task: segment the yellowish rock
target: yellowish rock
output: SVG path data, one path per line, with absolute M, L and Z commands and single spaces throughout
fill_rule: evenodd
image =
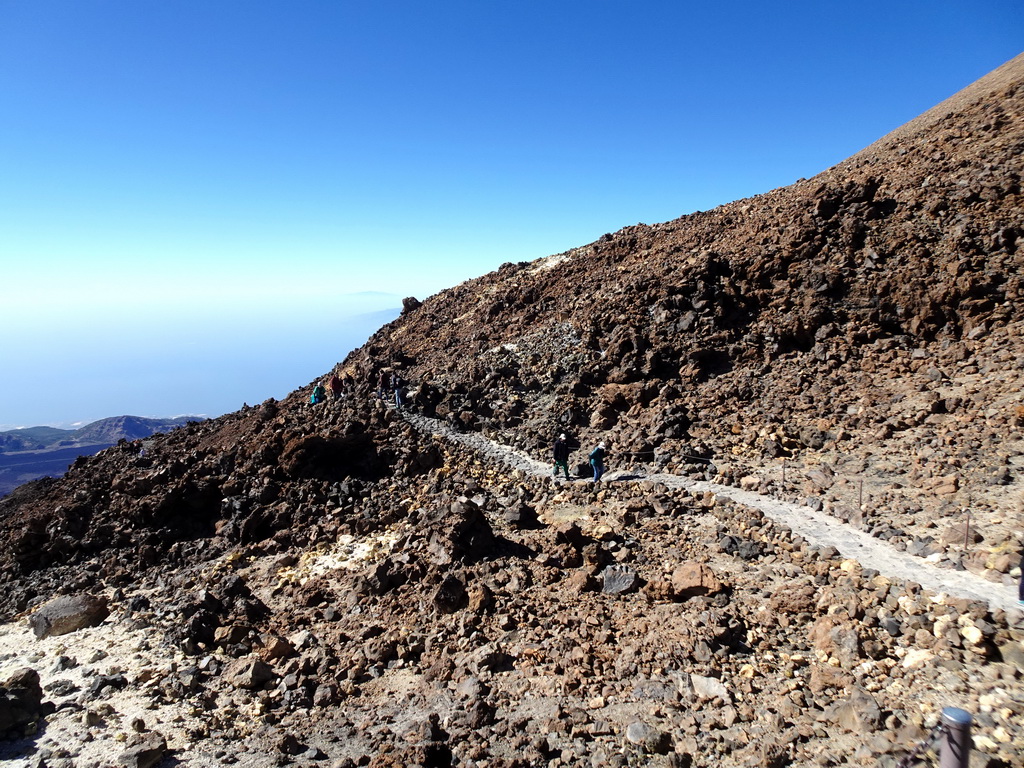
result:
M 972 735 L 975 749 L 985 752 L 990 752 L 995 751 L 998 747 L 998 743 L 988 736 L 981 733 L 975 733 Z
M 911 669 L 920 667 L 925 665 L 934 657 L 934 653 L 927 649 L 922 649 L 914 648 L 908 650 L 902 661 L 902 666 L 906 669 Z

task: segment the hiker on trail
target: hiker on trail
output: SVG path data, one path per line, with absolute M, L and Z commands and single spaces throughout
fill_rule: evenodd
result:
M 378 376 L 377 398 L 383 400 L 388 381 L 388 375 L 385 369 L 381 369 Z
M 323 402 L 326 398 L 326 389 L 321 383 L 317 383 L 314 387 L 311 396 L 311 404 L 317 404 Z
M 552 475 L 557 478 L 559 467 L 563 470 L 566 481 L 570 481 L 568 466 L 569 452 L 569 448 L 565 434 L 561 434 L 555 441 L 553 447 L 553 455 L 554 465 Z
M 1019 606 L 1024 609 L 1024 553 L 1022 553 L 1020 565 L 1021 575 L 1019 585 Z
M 332 400 L 336 402 L 342 398 L 343 394 L 343 383 L 341 378 L 335 372 L 330 379 L 328 385 L 332 398 Z
M 390 386 L 394 393 L 395 406 L 400 409 L 403 405 L 402 400 L 402 390 L 403 382 L 401 378 L 397 373 L 392 373 L 390 380 Z
M 599 482 L 605 471 L 605 467 L 604 463 L 607 453 L 605 443 L 601 442 L 589 455 L 589 459 L 594 473 L 594 483 Z

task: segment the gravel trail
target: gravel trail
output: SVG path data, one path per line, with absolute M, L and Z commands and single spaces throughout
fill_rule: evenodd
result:
M 648 474 L 643 479 L 694 492 L 712 492 L 717 495 L 760 510 L 776 522 L 786 526 L 815 546 L 832 546 L 845 558 L 856 559 L 863 567 L 877 570 L 886 577 L 919 583 L 926 590 L 955 597 L 986 602 L 992 610 L 1019 611 L 1020 607 L 1013 588 L 989 581 L 971 572 L 940 568 L 925 560 L 905 553 L 835 518 L 806 506 L 783 501 L 753 492 L 670 474 Z M 402 416 L 424 434 L 435 434 L 535 477 L 548 477 L 551 473 L 551 463 L 539 461 L 519 450 L 493 441 L 478 433 L 460 433 L 441 421 L 403 410 Z M 605 477 L 610 483 L 627 475 L 635 478 L 633 472 L 610 472 Z

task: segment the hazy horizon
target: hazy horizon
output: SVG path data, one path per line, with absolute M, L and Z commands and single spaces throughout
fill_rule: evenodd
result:
M 398 295 L 380 293 L 351 295 L 327 304 L 277 307 L 250 314 L 207 309 L 171 319 L 162 314 L 155 323 L 131 314 L 109 317 L 100 332 L 108 339 L 100 352 L 82 338 L 97 331 L 94 327 L 75 329 L 37 323 L 28 336 L 9 334 L 0 339 L 0 357 L 11 362 L 0 384 L 0 431 L 25 427 L 83 425 L 103 418 L 125 415 L 159 418 L 187 415 L 215 417 L 273 397 L 279 399 L 326 373 L 382 325 L 398 316 L 402 302 Z

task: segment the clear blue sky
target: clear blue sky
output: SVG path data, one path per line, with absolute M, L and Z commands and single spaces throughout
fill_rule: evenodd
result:
M 790 183 L 838 162 L 1018 54 L 1024 40 L 1024 4 L 1017 0 L 866 2 L 533 2 L 281 1 L 0 0 L 0 425 L 67 422 L 130 412 L 140 415 L 215 414 L 298 387 L 326 370 L 369 331 L 348 320 L 350 294 L 367 291 L 422 297 L 511 261 L 529 260 L 582 245 L 630 223 L 662 221 Z M 260 343 L 279 331 L 288 339 L 303 338 L 303 353 Z M 196 385 L 151 385 L 187 373 Z

